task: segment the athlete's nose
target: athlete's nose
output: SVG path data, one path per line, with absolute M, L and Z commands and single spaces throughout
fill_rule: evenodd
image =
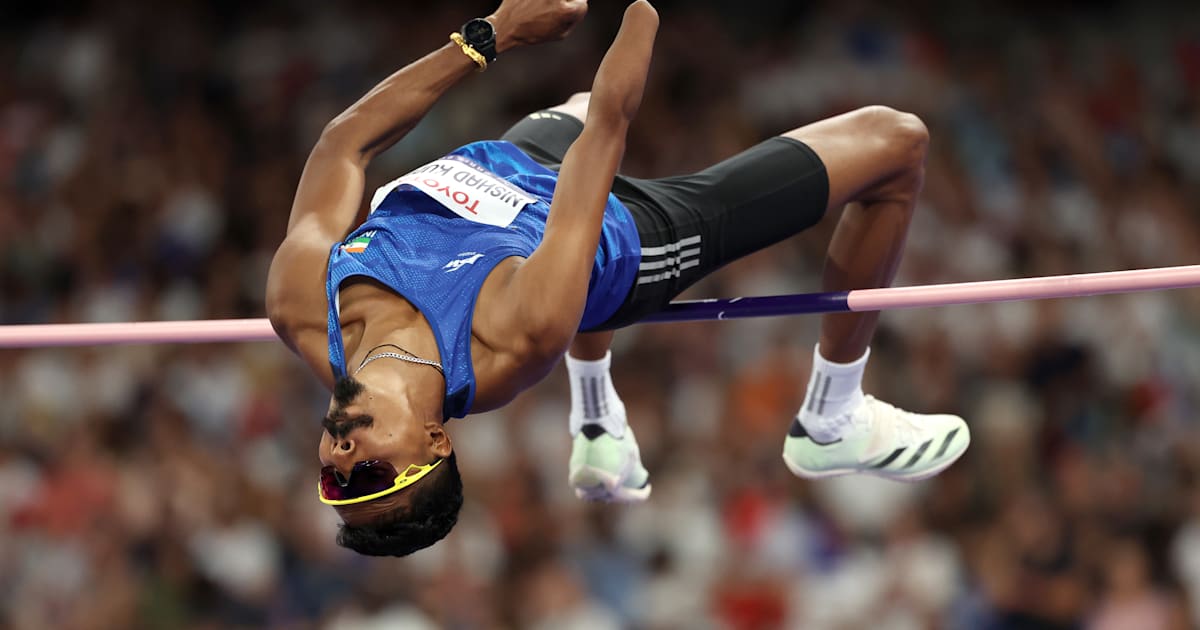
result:
M 336 469 L 344 476 L 349 476 L 355 462 L 356 444 L 354 440 L 350 439 L 343 439 L 332 442 L 330 456 Z

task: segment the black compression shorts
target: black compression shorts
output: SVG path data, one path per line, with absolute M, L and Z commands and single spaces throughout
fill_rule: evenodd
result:
M 810 147 L 792 138 L 773 137 L 696 174 L 654 179 L 638 179 L 617 174 L 611 192 L 630 210 L 641 238 L 642 254 L 639 275 L 624 302 L 609 320 L 593 330 L 605 330 L 628 326 L 661 309 L 691 285 L 727 263 L 781 241 L 817 223 L 825 213 L 829 190 L 826 168 Z M 557 171 L 567 150 L 583 129 L 583 122 L 567 114 L 544 110 L 525 117 L 502 136 L 543 165 Z

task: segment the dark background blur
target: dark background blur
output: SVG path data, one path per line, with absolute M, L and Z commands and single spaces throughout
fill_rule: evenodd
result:
M 279 343 L 0 351 L 0 628 L 792 628 L 1153 629 L 1196 627 L 1200 620 L 1200 394 L 1200 291 L 1101 297 L 885 313 L 868 372 L 867 391 L 912 410 L 959 412 L 971 423 L 975 443 L 961 462 L 935 480 L 911 486 L 851 477 L 810 484 L 791 477 L 779 459 L 783 435 L 803 393 L 818 321 L 813 317 L 632 328 L 618 336 L 615 373 L 655 486 L 650 502 L 637 506 L 589 506 L 576 501 L 566 485 L 567 391 L 558 373 L 502 411 L 452 423 L 468 496 L 459 526 L 442 544 L 408 559 L 363 559 L 333 545 L 335 516 L 315 500 L 317 421 L 327 396 Z M 662 25 L 648 94 L 630 139 L 625 172 L 653 177 L 696 170 L 778 132 L 862 105 L 880 103 L 922 115 L 933 135 L 927 181 L 898 285 L 1195 263 L 1200 235 L 1200 9 L 1115 3 L 810 3 L 661 1 Z M 8 3 L 0 22 L 0 321 L 22 323 L 261 316 L 265 271 L 282 234 L 302 163 L 323 124 L 388 73 L 443 42 L 465 19 L 489 12 L 488 2 Z M 453 91 L 407 139 L 371 167 L 373 187 L 467 141 L 497 136 L 520 116 L 586 88 L 625 4 L 596 2 L 586 24 L 564 43 L 512 53 Z M 832 217 L 807 234 L 731 266 L 696 289 L 698 295 L 727 296 L 816 290 Z

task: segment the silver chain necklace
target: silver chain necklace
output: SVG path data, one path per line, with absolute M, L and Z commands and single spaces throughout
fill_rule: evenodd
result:
M 412 363 L 430 366 L 437 370 L 444 378 L 445 376 L 442 365 L 438 362 L 418 357 L 414 354 L 394 344 L 380 344 L 369 351 L 367 356 L 360 364 L 353 374 L 357 375 L 366 365 L 376 360 L 383 358 L 390 358 Z M 371 354 L 375 349 L 390 346 L 402 351 L 404 354 L 392 352 L 381 352 L 377 354 Z

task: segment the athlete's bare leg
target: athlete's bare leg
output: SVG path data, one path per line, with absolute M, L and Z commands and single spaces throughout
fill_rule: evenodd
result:
M 823 277 L 823 291 L 838 291 L 889 286 L 896 272 L 923 179 L 928 130 L 917 116 L 874 105 L 792 130 L 782 135 L 800 140 L 814 150 L 826 166 L 830 184 L 828 211 L 844 208 L 829 247 Z M 863 356 L 877 325 L 878 312 L 825 315 L 822 320 L 820 339 L 821 354 L 827 359 L 845 364 Z M 612 339 L 612 332 L 579 334 L 570 349 L 571 356 L 588 361 L 603 358 Z M 568 114 L 585 120 L 589 94 L 578 93 L 552 110 Z
M 577 359 L 588 361 L 593 361 L 603 359 L 608 351 L 614 336 L 613 330 L 589 333 L 581 333 L 576 335 L 569 349 L 570 356 Z
M 814 150 L 825 165 L 830 180 L 828 211 L 844 208 L 829 247 L 823 277 L 823 290 L 836 291 L 889 286 L 896 273 L 923 178 L 928 131 L 918 117 L 884 107 L 867 107 L 789 131 L 783 135 L 800 140 Z M 862 357 L 876 328 L 878 312 L 824 315 L 820 338 L 821 354 L 827 359 L 844 364 Z M 573 357 L 586 360 L 602 359 L 612 339 L 612 332 L 579 334 L 569 350 Z M 582 119 L 586 118 L 588 93 L 577 93 L 564 104 L 550 108 Z
M 960 457 L 970 443 L 969 428 L 961 417 L 945 414 L 913 414 L 862 393 L 861 386 L 868 345 L 878 320 L 878 313 L 825 315 L 805 401 L 785 436 L 783 458 L 789 469 L 802 478 L 819 478 L 852 473 L 865 473 L 895 480 L 916 481 L 938 474 Z M 829 210 L 846 205 L 829 246 L 823 278 L 824 290 L 835 291 L 888 286 L 895 274 L 922 181 L 928 134 L 918 117 L 882 107 L 868 107 L 786 133 L 811 147 L 826 166 L 830 185 Z
M 830 186 L 828 207 L 830 211 L 845 206 L 829 247 L 823 277 L 823 290 L 837 291 L 888 286 L 895 275 L 902 253 L 917 196 L 922 185 L 928 132 L 919 117 L 884 107 L 875 106 L 860 109 L 793 130 L 783 135 L 802 141 L 815 151 L 826 167 Z M 822 357 L 834 362 L 849 363 L 863 356 L 876 327 L 878 312 L 825 315 L 822 320 L 819 346 Z

